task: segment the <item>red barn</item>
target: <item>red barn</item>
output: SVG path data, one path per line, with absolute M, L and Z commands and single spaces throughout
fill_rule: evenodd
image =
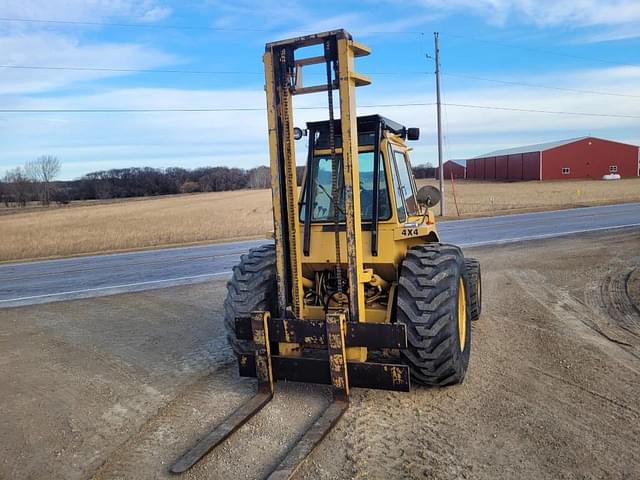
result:
M 494 151 L 467 161 L 466 178 L 494 180 L 546 180 L 586 178 L 598 179 L 607 174 L 616 173 L 623 178 L 640 176 L 640 152 L 638 146 L 592 137 L 582 137 L 559 141 Z
M 462 160 L 449 160 L 443 163 L 443 167 L 444 179 L 451 179 L 453 174 L 453 179 L 465 179 L 466 169 L 463 163 L 466 161 Z M 435 179 L 439 179 L 439 169 L 440 168 L 436 167 Z

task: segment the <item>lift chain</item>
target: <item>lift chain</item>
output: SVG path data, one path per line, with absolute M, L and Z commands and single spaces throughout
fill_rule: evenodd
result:
M 338 159 L 336 153 L 335 136 L 333 90 L 332 66 L 335 54 L 332 51 L 332 41 L 329 39 L 324 42 L 324 51 L 326 66 L 327 87 L 328 97 L 329 129 L 329 145 L 331 154 L 332 168 L 332 195 L 334 226 L 334 234 L 336 254 L 336 266 L 335 264 L 337 292 L 343 294 L 343 285 L 341 259 L 339 226 L 340 222 L 339 211 L 340 211 L 339 198 L 339 190 L 338 185 L 339 177 L 338 173 L 339 165 Z
M 293 158 L 295 151 L 289 147 L 294 143 L 290 137 L 291 133 L 290 116 L 290 108 L 292 77 L 292 72 L 289 66 L 291 62 L 290 53 L 287 48 L 283 48 L 280 53 L 280 72 L 282 84 L 280 89 L 282 128 L 284 149 L 283 154 L 285 157 L 285 187 L 287 191 L 286 197 L 288 201 L 287 208 L 288 212 L 297 212 L 297 204 L 296 199 L 297 195 L 295 161 Z M 294 215 L 288 213 L 289 254 L 290 268 L 291 272 L 296 272 L 297 268 L 297 249 L 294 247 L 297 243 Z M 300 317 L 302 308 L 298 301 L 300 286 L 295 278 L 295 273 L 291 282 L 293 311 L 295 317 Z

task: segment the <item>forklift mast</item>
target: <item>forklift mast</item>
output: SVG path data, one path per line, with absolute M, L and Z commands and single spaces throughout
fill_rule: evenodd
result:
M 329 143 L 333 167 L 332 175 L 333 201 L 337 202 L 340 195 L 337 191 L 338 165 L 342 166 L 347 259 L 343 262 L 340 256 L 339 215 L 335 214 L 336 276 L 338 280 L 338 292 L 343 293 L 341 264 L 346 263 L 349 297 L 349 321 L 358 321 L 365 307 L 363 284 L 360 280 L 363 275 L 363 258 L 359 177 L 357 119 L 355 103 L 355 87 L 371 84 L 368 78 L 354 71 L 354 58 L 370 54 L 369 48 L 354 41 L 346 30 L 336 30 L 267 44 L 264 56 L 269 135 L 272 193 L 276 255 L 278 309 L 281 316 L 301 318 L 303 301 L 302 256 L 308 254 L 308 240 L 309 228 L 302 230 L 299 218 L 298 192 L 294 138 L 293 96 L 327 91 L 329 127 Z M 309 86 L 303 85 L 302 69 L 306 66 L 320 64 L 326 65 L 326 83 Z M 323 45 L 323 55 L 302 58 L 298 56 L 300 48 Z M 333 92 L 338 89 L 340 116 L 340 133 L 335 131 Z M 342 162 L 337 161 L 335 137 L 341 135 Z

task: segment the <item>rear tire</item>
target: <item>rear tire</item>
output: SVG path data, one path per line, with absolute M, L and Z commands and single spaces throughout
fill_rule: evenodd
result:
M 401 358 L 410 368 L 412 380 L 420 385 L 442 386 L 462 383 L 469 363 L 471 340 L 470 320 L 463 278 L 464 268 L 464 257 L 461 250 L 457 246 L 435 243 L 413 247 L 409 250 L 403 262 L 399 279 L 396 312 L 396 321 L 406 324 L 408 343 L 408 348 L 401 351 Z
M 477 259 L 469 258 L 465 258 L 465 274 L 466 288 L 468 296 L 468 307 L 470 315 L 472 321 L 476 321 L 480 318 L 482 307 L 482 296 L 481 273 L 481 268 L 480 263 Z
M 248 317 L 252 311 L 260 310 L 274 312 L 276 300 L 276 280 L 275 245 L 264 245 L 251 250 L 246 254 L 242 255 L 240 263 L 233 268 L 233 275 L 227 286 L 227 296 L 224 303 L 224 321 L 228 342 L 236 356 L 245 353 L 253 353 L 251 341 L 237 339 L 235 331 L 235 317 Z

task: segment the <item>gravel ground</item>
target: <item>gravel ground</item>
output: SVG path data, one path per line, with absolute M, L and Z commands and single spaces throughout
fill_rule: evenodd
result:
M 354 390 L 349 411 L 302 467 L 299 478 L 483 478 L 640 478 L 640 232 L 627 231 L 470 250 L 483 264 L 484 316 L 474 325 L 472 360 L 465 385 L 443 389 L 416 388 L 409 394 Z M 0 310 L 0 478 L 30 479 L 69 478 L 169 478 L 167 467 L 182 452 L 253 393 L 254 381 L 239 378 L 224 337 L 222 321 L 223 280 L 205 284 L 44 305 Z M 324 386 L 278 384 L 276 398 L 220 448 L 187 473 L 184 478 L 259 478 L 266 475 L 328 404 L 331 392 Z

